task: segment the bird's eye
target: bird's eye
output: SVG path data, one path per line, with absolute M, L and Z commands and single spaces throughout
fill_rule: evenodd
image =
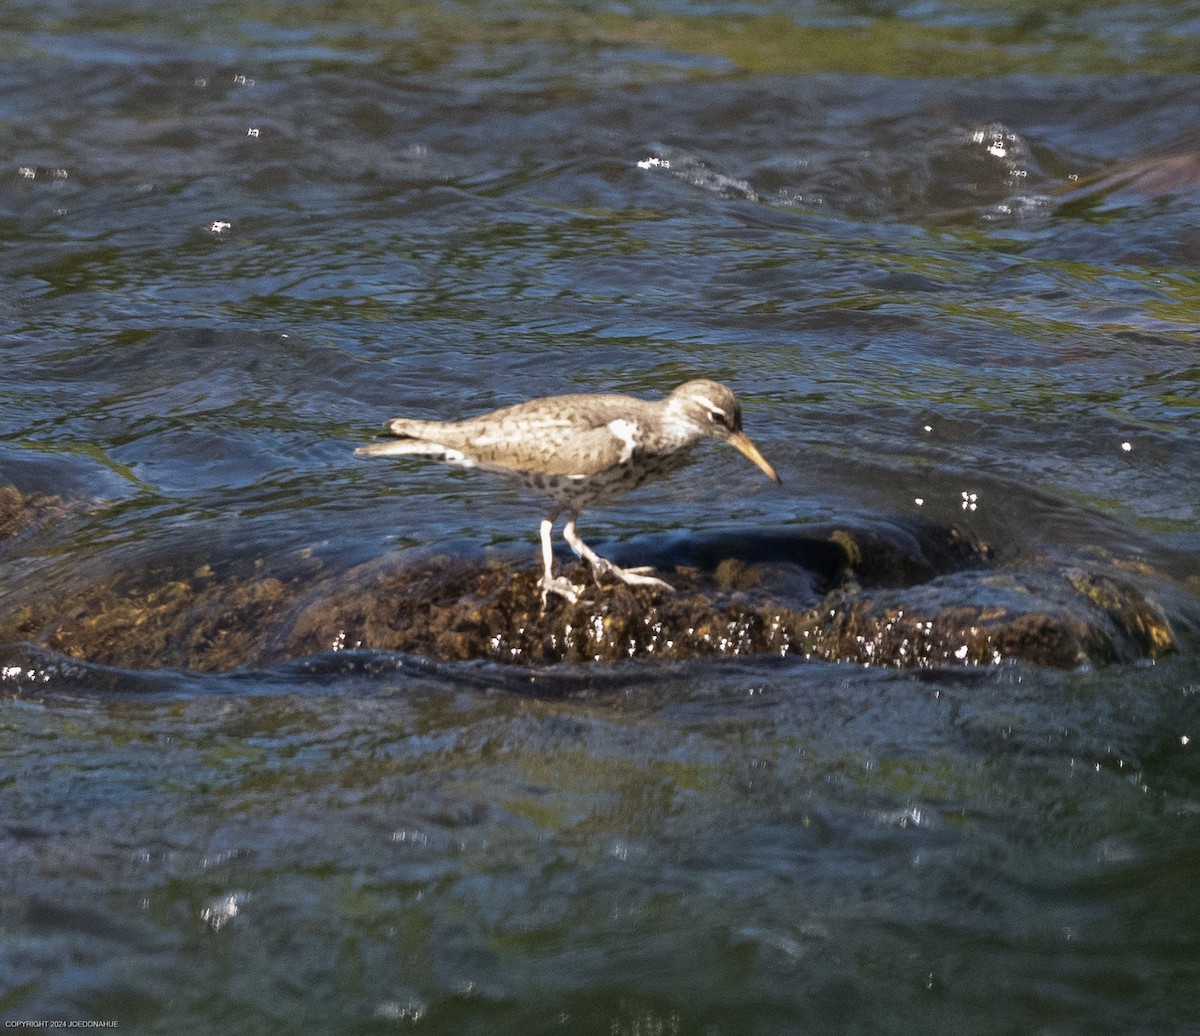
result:
M 714 423 L 719 423 L 720 415 L 715 411 L 710 410 L 706 411 L 710 422 L 716 424 Z

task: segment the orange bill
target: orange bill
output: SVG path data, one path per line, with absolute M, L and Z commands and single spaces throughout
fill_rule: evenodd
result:
M 728 441 L 736 449 L 755 464 L 775 483 L 781 484 L 781 480 L 773 468 L 747 436 L 741 432 L 737 432 L 729 436 Z

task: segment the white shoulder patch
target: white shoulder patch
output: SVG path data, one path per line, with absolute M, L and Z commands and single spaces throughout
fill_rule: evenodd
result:
M 629 462 L 637 445 L 638 426 L 635 422 L 622 418 L 618 418 L 609 422 L 607 426 L 614 436 L 624 443 L 619 462 L 623 464 Z

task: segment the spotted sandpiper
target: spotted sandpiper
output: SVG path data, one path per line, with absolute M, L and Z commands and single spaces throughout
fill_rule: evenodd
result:
M 399 440 L 360 447 L 355 453 L 379 456 L 422 456 L 465 468 L 477 468 L 509 477 L 553 501 L 553 510 L 540 524 L 544 571 L 541 583 L 543 607 L 550 592 L 575 602 L 583 588 L 552 572 L 552 527 L 563 512 L 569 516 L 562 534 L 575 553 L 590 562 L 595 579 L 607 574 L 629 584 L 673 590 L 669 583 L 648 574 L 649 568 L 623 569 L 596 554 L 577 534 L 575 525 L 584 507 L 614 498 L 685 465 L 691 447 L 704 438 L 727 442 L 758 466 L 773 482 L 780 483 L 778 475 L 742 430 L 741 408 L 732 390 L 711 380 L 693 380 L 680 385 L 665 399 L 653 402 L 622 394 L 573 394 L 539 398 L 455 423 L 399 418 L 389 421 L 384 428 Z

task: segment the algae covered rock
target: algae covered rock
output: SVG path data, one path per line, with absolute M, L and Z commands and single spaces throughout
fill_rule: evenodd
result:
M 0 643 L 25 643 L 90 662 L 133 669 L 173 667 L 219 672 L 351 649 L 395 651 L 448 662 L 478 661 L 530 667 L 653 658 L 675 661 L 703 657 L 778 655 L 879 666 L 978 666 L 1015 658 L 1039 665 L 1069 667 L 1161 657 L 1197 627 L 1195 595 L 1153 571 L 1102 557 L 1068 564 L 1047 559 L 1025 567 L 997 566 L 987 546 L 955 529 L 913 519 L 882 518 L 856 524 L 641 538 L 635 545 L 639 560 L 650 559 L 676 592 L 593 580 L 588 566 L 577 564 L 566 573 L 584 591 L 575 603 L 553 597 L 543 606 L 536 572 L 525 557 L 475 559 L 409 552 L 331 572 L 313 558 L 299 565 L 250 558 L 205 560 L 201 551 L 122 564 L 105 555 L 80 568 L 71 585 L 0 596 Z M 0 492 L 0 513 L 18 530 L 59 504 Z

